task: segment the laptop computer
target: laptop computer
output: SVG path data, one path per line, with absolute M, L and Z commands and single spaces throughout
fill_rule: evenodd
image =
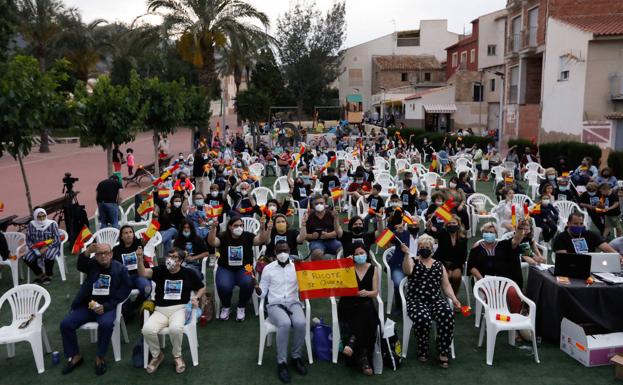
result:
M 589 253 L 591 256 L 591 273 L 620 273 L 621 269 L 620 254 L 618 253 Z
M 571 278 L 587 279 L 590 275 L 591 261 L 591 256 L 587 254 L 563 253 L 556 253 L 556 257 L 554 271 L 554 276 L 565 276 Z

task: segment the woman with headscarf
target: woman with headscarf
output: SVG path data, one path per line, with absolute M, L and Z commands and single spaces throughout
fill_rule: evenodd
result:
M 60 249 L 61 241 L 58 226 L 56 222 L 47 218 L 47 212 L 42 208 L 38 208 L 34 210 L 33 219 L 29 224 L 27 230 L 26 242 L 27 250 L 24 260 L 26 264 L 38 277 L 34 282 L 46 285 L 50 283 L 53 272 L 54 261 L 56 257 L 60 255 Z M 40 266 L 44 265 L 44 271 Z

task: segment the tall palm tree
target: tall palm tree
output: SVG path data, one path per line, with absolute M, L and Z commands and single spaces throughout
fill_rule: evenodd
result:
M 265 31 L 270 25 L 268 16 L 243 0 L 148 0 L 148 11 L 154 13 L 160 11 L 164 20 L 163 26 L 168 32 L 169 36 L 178 40 L 178 51 L 183 59 L 195 65 L 200 70 L 200 80 L 207 89 L 213 93 L 217 86 L 217 72 L 216 53 L 226 47 L 229 42 L 247 38 L 252 39 L 262 38 L 268 40 L 268 36 Z M 255 21 L 259 22 L 264 29 L 251 23 Z

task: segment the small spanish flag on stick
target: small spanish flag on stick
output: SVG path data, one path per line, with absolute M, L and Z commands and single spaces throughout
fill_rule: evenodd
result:
M 532 215 L 536 215 L 541 214 L 541 203 L 534 205 L 531 213 Z
M 273 214 L 273 212 L 269 209 L 267 205 L 262 205 L 264 206 L 260 206 L 260 210 L 264 216 L 265 215 L 269 220 L 272 218 Z
M 527 203 L 524 203 L 523 207 L 524 211 L 524 217 L 525 219 L 529 219 L 530 217 L 530 213 L 529 208 Z
M 161 188 L 159 189 L 158 190 L 158 197 L 162 199 L 167 198 L 170 196 L 170 192 L 169 189 L 165 188 Z
M 142 234 L 143 239 L 147 242 L 148 241 L 158 232 L 160 226 L 159 222 L 156 219 L 152 219 L 152 220 L 146 231 Z
M 437 156 L 436 154 L 432 154 L 432 160 L 429 169 L 429 171 L 434 172 L 437 170 L 438 166 Z
M 384 248 L 395 238 L 395 234 L 390 230 L 389 229 L 385 229 L 374 242 L 380 247 Z
M 72 253 L 74 254 L 78 254 L 83 247 L 86 241 L 87 242 L 92 236 L 92 234 L 89 229 L 87 225 L 84 225 L 77 237 L 72 248 Z
M 149 198 L 148 198 L 142 202 L 136 210 L 137 214 L 138 214 L 142 217 L 149 213 L 154 211 L 154 202 L 153 195 L 150 194 Z
M 291 164 L 290 167 L 293 171 L 295 169 L 305 151 L 305 148 L 302 144 L 299 153 L 296 154 L 295 158 Z
M 511 223 L 513 227 L 516 227 L 517 225 L 516 208 L 517 207 L 513 204 L 511 207 Z
M 335 162 L 336 158 L 336 156 L 332 156 L 328 161 L 321 169 L 319 172 L 319 174 L 322 174 L 326 169 L 330 167 L 333 162 Z
M 154 180 L 152 184 L 157 187 L 159 184 L 164 182 L 169 177 L 180 167 L 180 163 L 176 161 L 176 163 L 165 171 L 158 179 Z
M 448 199 L 443 205 L 439 207 L 435 210 L 434 215 L 441 219 L 445 222 L 449 222 L 453 217 L 452 212 L 452 210 L 456 205 L 453 198 Z
M 35 243 L 32 247 L 34 249 L 40 249 L 47 246 L 51 245 L 54 241 L 54 239 L 49 239 Z
M 408 225 L 413 225 L 415 222 L 413 218 L 405 212 L 403 212 L 403 222 L 407 224 Z
M 206 216 L 209 218 L 215 218 L 219 217 L 222 213 L 223 207 L 222 205 L 218 205 L 210 207 L 208 206 L 206 210 Z
M 338 200 L 344 195 L 344 191 L 343 188 L 339 187 L 334 187 L 336 188 L 331 189 L 331 196 L 334 202 Z

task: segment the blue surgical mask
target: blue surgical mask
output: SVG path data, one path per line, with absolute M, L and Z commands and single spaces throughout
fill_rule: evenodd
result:
M 591 196 L 591 197 L 596 195 L 596 192 L 592 191 L 587 191 L 588 195 Z
M 572 235 L 576 236 L 580 236 L 583 232 L 585 229 L 586 228 L 582 225 L 580 226 L 569 226 L 569 230 Z
M 367 255 L 365 254 L 356 254 L 358 255 L 354 255 L 354 260 L 356 264 L 362 264 L 366 263 L 367 259 Z
M 493 233 L 486 232 L 488 233 L 483 233 L 483 240 L 487 243 L 492 243 L 496 241 L 496 235 Z
M 567 186 L 559 186 L 559 190 L 562 191 L 567 191 L 569 187 Z
M 197 207 L 202 207 L 204 204 L 204 200 L 202 199 L 198 199 L 194 200 L 194 202 Z

